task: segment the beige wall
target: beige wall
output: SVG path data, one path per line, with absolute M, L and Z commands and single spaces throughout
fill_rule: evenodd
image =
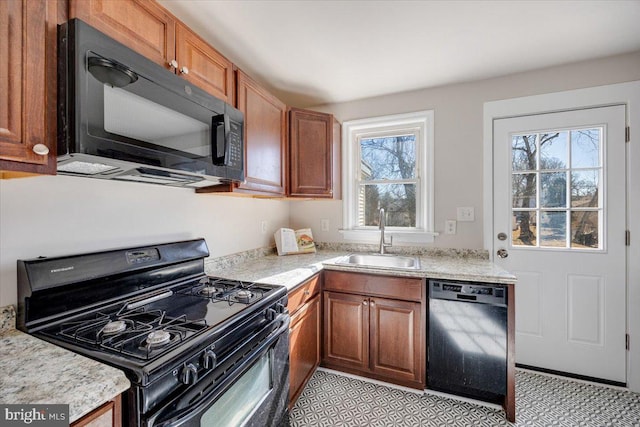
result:
M 197 195 L 193 190 L 142 184 L 105 181 L 64 176 L 0 180 L 0 306 L 17 303 L 16 260 L 34 258 L 40 256 L 54 256 L 203 237 L 205 238 L 212 256 L 219 256 L 271 245 L 273 240 L 272 235 L 277 228 L 289 225 L 289 202 L 215 195 Z M 267 233 L 261 233 L 261 220 L 267 220 Z
M 321 106 L 315 109 L 333 113 L 341 121 L 430 109 L 434 109 L 435 146 L 435 229 L 442 233 L 446 219 L 456 219 L 456 207 L 471 206 L 475 208 L 475 222 L 458 222 L 456 235 L 439 235 L 431 245 L 441 247 L 470 248 L 483 248 L 483 163 L 483 103 L 491 101 L 636 80 L 640 80 L 640 51 L 635 53 L 506 76 L 498 78 L 403 93 L 345 103 Z M 338 202 L 292 202 L 291 221 L 294 227 L 311 226 L 314 230 L 314 238 L 323 241 L 344 241 L 337 230 L 342 227 L 342 204 Z M 330 219 L 330 232 L 324 233 L 320 231 L 320 219 Z

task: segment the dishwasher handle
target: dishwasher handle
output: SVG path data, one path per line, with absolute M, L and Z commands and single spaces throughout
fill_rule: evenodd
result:
M 499 285 L 491 285 L 479 283 L 449 282 L 450 281 L 429 280 L 429 299 L 439 299 L 466 302 L 480 303 L 503 306 L 507 306 L 507 287 Z

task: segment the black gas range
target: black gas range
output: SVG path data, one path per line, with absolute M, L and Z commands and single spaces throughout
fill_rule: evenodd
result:
M 204 273 L 204 259 L 209 253 L 204 239 L 186 241 L 53 258 L 41 258 L 18 261 L 18 282 L 19 294 L 18 327 L 33 335 L 123 370 L 133 385 L 123 401 L 123 424 L 134 426 L 272 426 L 288 424 L 288 319 L 286 288 L 279 286 L 209 277 Z

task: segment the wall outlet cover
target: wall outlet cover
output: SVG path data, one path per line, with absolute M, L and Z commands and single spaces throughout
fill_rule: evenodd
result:
M 445 234 L 456 234 L 457 222 L 454 220 L 447 220 L 445 223 Z

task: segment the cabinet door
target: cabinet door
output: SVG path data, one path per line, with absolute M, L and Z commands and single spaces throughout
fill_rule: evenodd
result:
M 298 109 L 291 109 L 290 116 L 290 155 L 291 161 L 290 184 L 290 196 L 333 197 L 333 115 Z
M 398 380 L 421 381 L 423 373 L 422 349 L 424 345 L 421 329 L 421 305 L 418 303 L 378 298 L 371 298 L 370 302 L 371 356 L 371 368 L 372 372 Z
M 268 92 L 243 72 L 238 69 L 237 76 L 237 108 L 245 114 L 245 165 L 246 181 L 240 184 L 239 189 L 284 195 L 285 191 L 286 149 L 286 105 Z
M 125 1 L 103 0 L 70 0 L 69 7 L 70 18 L 79 18 L 94 27 L 153 61 L 169 69 L 169 61 L 175 59 L 175 19 L 171 14 L 152 0 L 131 0 Z
M 361 370 L 367 370 L 369 363 L 369 313 L 368 298 L 363 296 L 329 292 L 324 292 L 324 337 L 323 360 L 328 363 Z
M 233 66 L 231 62 L 182 24 L 176 23 L 176 56 L 178 64 L 177 70 L 179 75 L 211 94 L 231 104 L 233 103 Z
M 317 295 L 307 303 L 291 317 L 291 325 L 289 337 L 290 341 L 290 398 L 289 407 L 292 408 L 307 382 L 318 366 L 320 362 L 320 295 Z
M 0 6 L 0 91 L 0 170 L 6 170 L 54 174 L 56 169 L 55 136 L 56 63 L 55 34 L 57 3 L 40 0 L 1 0 Z M 33 148 L 46 150 L 50 150 L 45 154 L 36 154 Z

